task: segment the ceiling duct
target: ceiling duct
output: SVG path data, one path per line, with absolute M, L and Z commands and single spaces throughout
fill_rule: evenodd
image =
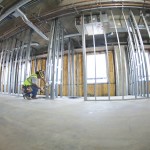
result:
M 16 18 L 20 16 L 18 12 L 16 10 L 13 14 L 12 12 L 12 16 L 16 17 Z
M 104 30 L 106 30 L 103 26 L 103 24 L 100 19 L 100 16 L 98 15 L 91 15 L 93 16 L 89 15 L 85 15 L 84 18 L 84 22 L 85 34 L 89 35 L 93 35 L 93 34 L 95 35 L 99 34 L 103 34 L 104 32 Z M 75 25 L 79 33 L 82 34 L 82 28 L 81 15 L 80 17 L 76 17 L 75 20 Z M 108 19 L 107 14 L 103 14 L 102 17 L 103 22 L 107 23 L 109 22 Z
M 11 14 L 17 9 L 29 2 L 32 0 L 23 0 L 21 1 L 12 7 L 8 10 L 2 15 L 0 17 L 0 21 L 1 21 L 7 17 L 7 16 Z
M 29 20 L 28 19 L 24 13 L 19 9 L 17 9 L 16 11 L 17 15 L 18 13 L 19 15 L 26 24 L 30 27 L 39 35 L 43 38 L 48 41 L 50 39 L 39 29 Z

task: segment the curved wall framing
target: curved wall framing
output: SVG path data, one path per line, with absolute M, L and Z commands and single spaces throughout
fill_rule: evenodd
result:
M 53 20 L 51 24 L 49 43 L 46 59 L 37 59 L 36 56 L 31 57 L 32 31 L 28 30 L 22 32 L 8 39 L 4 39 L 0 44 L 0 85 L 0 92 L 3 94 L 14 94 L 21 95 L 21 86 L 25 78 L 32 72 L 34 72 L 39 69 L 42 69 L 46 71 L 46 80 L 49 85 L 46 89 L 45 93 L 40 93 L 46 95 L 46 98 L 55 99 L 60 96 L 77 97 L 84 96 L 84 100 L 92 100 L 96 101 L 103 100 L 114 100 L 138 99 L 149 98 L 149 94 L 150 90 L 149 85 L 150 84 L 149 79 L 148 61 L 146 61 L 147 58 L 143 41 L 145 35 L 140 31 L 144 30 L 146 34 L 146 37 L 150 38 L 149 31 L 149 23 L 148 19 L 144 14 L 144 12 L 140 11 L 142 20 L 140 23 L 141 27 L 138 22 L 139 20 L 133 10 L 128 11 L 125 9 L 120 10 L 122 17 L 122 22 L 125 26 L 125 30 L 123 31 L 127 36 L 124 37 L 127 44 L 123 45 L 121 43 L 121 32 L 117 25 L 118 21 L 113 9 L 108 11 L 110 15 L 109 20 L 110 25 L 112 25 L 110 30 L 113 34 L 112 38 L 106 28 L 105 30 L 105 22 L 100 9 L 97 10 L 102 28 L 103 32 L 96 34 L 94 30 L 94 12 L 90 12 L 89 14 L 91 21 L 92 34 L 87 36 L 87 31 L 85 23 L 85 14 L 81 15 L 81 19 L 82 43 L 82 53 L 78 52 L 74 47 L 74 40 L 70 37 L 64 41 L 64 29 L 58 19 Z M 107 82 L 99 84 L 97 83 L 96 70 L 95 71 L 95 80 L 94 84 L 87 84 L 87 54 L 88 49 L 87 44 L 87 39 L 91 37 L 92 46 L 91 50 L 95 59 L 97 54 L 102 52 L 105 53 L 106 57 Z M 96 42 L 100 37 L 104 41 L 104 45 L 101 45 L 103 52 L 97 47 Z M 112 43 L 111 50 L 108 42 L 111 38 L 115 39 L 116 43 Z M 68 52 L 64 50 L 66 42 L 68 45 Z M 60 81 L 58 81 L 58 74 L 60 70 L 61 76 Z M 96 60 L 93 67 L 96 68 Z M 44 83 L 38 83 L 42 85 Z

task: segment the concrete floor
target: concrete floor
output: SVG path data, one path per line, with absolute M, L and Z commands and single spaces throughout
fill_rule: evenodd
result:
M 110 101 L 95 102 L 91 101 L 87 102 L 84 102 L 83 99 L 61 99 L 53 101 L 40 99 L 36 100 L 28 101 L 21 98 L 1 95 L 0 98 L 0 150 L 150 150 L 150 100 L 124 101 L 116 101 L 108 102 Z

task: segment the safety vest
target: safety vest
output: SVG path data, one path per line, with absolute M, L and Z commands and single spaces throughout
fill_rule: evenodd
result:
M 24 82 L 23 84 L 24 86 L 28 86 L 32 85 L 32 78 L 36 78 L 37 80 L 37 74 L 33 74 L 27 78 Z

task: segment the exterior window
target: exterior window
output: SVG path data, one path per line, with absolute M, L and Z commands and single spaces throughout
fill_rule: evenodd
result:
M 87 83 L 90 84 L 94 84 L 95 82 L 95 77 L 96 79 L 96 83 L 106 83 L 107 81 L 107 76 L 106 61 L 106 55 L 104 54 L 96 54 L 96 56 L 93 55 L 95 54 L 90 55 L 92 54 L 88 55 L 87 56 Z

